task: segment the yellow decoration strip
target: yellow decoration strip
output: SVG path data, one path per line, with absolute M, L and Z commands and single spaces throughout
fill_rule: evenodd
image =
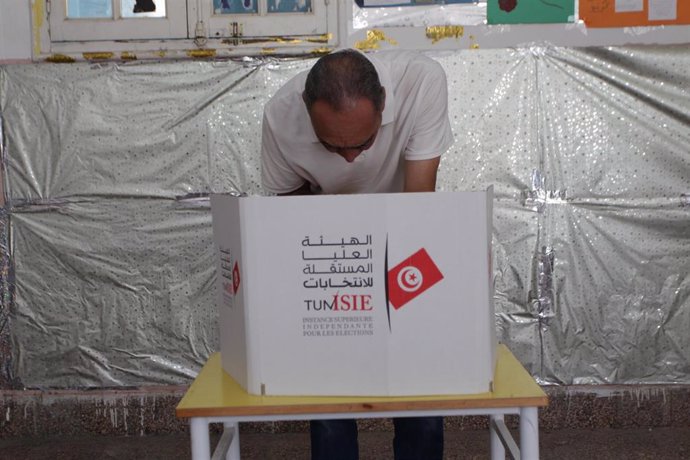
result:
M 464 26 L 430 26 L 426 28 L 426 37 L 432 40 L 432 44 L 436 43 L 442 39 L 447 38 L 458 38 L 463 36 L 464 32 Z
M 304 39 L 285 36 L 264 37 L 256 38 L 230 37 L 224 38 L 222 41 L 223 44 L 228 44 L 237 46 L 239 44 L 248 44 L 269 43 L 288 44 L 295 45 L 303 43 L 328 43 L 332 38 L 332 33 L 327 33 L 317 37 L 305 38 Z
M 129 52 L 122 52 L 120 57 L 121 57 L 122 60 L 137 60 L 137 58 L 136 54 Z
M 113 58 L 114 54 L 115 53 L 109 52 L 90 52 L 88 53 L 84 53 L 82 54 L 85 60 L 108 60 Z
M 200 50 L 187 50 L 186 54 L 187 54 L 188 57 L 195 58 L 212 58 L 216 56 L 216 50 L 214 49 L 204 49 Z
M 315 49 L 311 50 L 311 54 L 315 54 L 320 55 L 330 54 L 333 50 L 332 48 L 326 47 L 322 47 L 320 48 L 313 48 Z
M 318 48 L 315 48 L 310 51 L 310 54 L 315 55 L 323 55 L 331 53 L 333 50 L 333 48 L 327 47 L 322 47 Z M 261 49 L 261 54 L 268 55 L 275 54 L 279 52 L 278 48 L 269 47 L 265 47 Z
M 38 57 L 41 53 L 41 29 L 43 24 L 44 14 L 44 0 L 36 0 L 32 2 L 33 24 L 33 41 L 34 57 Z
M 328 43 L 332 38 L 333 34 L 331 33 L 327 33 L 322 35 L 317 38 L 308 38 L 304 40 L 311 43 Z
M 274 40 L 276 43 L 285 44 L 297 44 L 302 43 L 302 40 L 291 38 L 285 38 L 279 37 Z
M 372 29 L 367 31 L 367 37 L 365 40 L 356 42 L 354 47 L 362 51 L 379 49 L 379 44 L 382 40 L 392 45 L 398 45 L 396 40 L 387 38 L 384 33 L 380 30 L 376 29 Z
M 62 54 L 54 54 L 46 58 L 46 62 L 55 63 L 73 63 L 77 61 L 72 57 Z

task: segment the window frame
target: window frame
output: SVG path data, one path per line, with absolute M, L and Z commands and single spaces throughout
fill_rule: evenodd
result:
M 143 59 L 180 58 L 221 58 L 242 56 L 320 54 L 342 47 L 354 47 L 365 51 L 379 49 L 447 50 L 493 48 L 525 48 L 539 43 L 549 46 L 621 46 L 637 44 L 651 44 L 660 45 L 688 43 L 689 25 L 676 25 L 660 27 L 644 27 L 632 34 L 627 28 L 611 29 L 586 28 L 581 20 L 573 24 L 519 24 L 506 27 L 499 25 L 440 26 L 401 26 L 375 25 L 361 29 L 353 29 L 353 0 L 323 0 L 328 7 L 326 33 L 291 37 L 282 28 L 273 15 L 265 16 L 272 30 L 280 30 L 280 34 L 271 34 L 253 39 L 246 33 L 236 37 L 215 37 L 210 33 L 214 26 L 211 22 L 212 0 L 168 0 L 168 6 L 177 1 L 184 2 L 180 10 L 186 10 L 185 27 L 187 31 L 185 38 L 139 39 L 132 37 L 104 40 L 81 36 L 76 40 L 59 41 L 56 27 L 52 23 L 55 6 L 66 0 L 31 0 L 32 40 L 32 59 L 65 62 L 73 60 Z M 459 28 L 459 33 L 450 30 L 439 38 L 430 29 L 439 28 Z M 137 25 L 156 18 L 138 18 L 130 20 Z M 202 1 L 208 1 L 208 12 L 198 11 Z
M 216 58 L 255 55 L 321 54 L 339 47 L 339 38 L 347 37 L 348 29 L 338 19 L 344 14 L 351 14 L 351 4 L 346 0 L 319 0 L 328 9 L 321 29 L 301 31 L 301 35 L 284 33 L 280 22 L 287 23 L 294 20 L 293 14 L 287 14 L 281 19 L 282 14 L 264 16 L 263 21 L 270 25 L 271 34 L 259 37 L 249 37 L 246 33 L 235 37 L 210 36 L 209 23 L 213 7 L 211 0 L 168 0 L 166 10 L 170 10 L 171 5 L 174 1 L 179 10 L 186 13 L 184 24 L 185 36 L 178 38 L 147 38 L 127 37 L 127 30 L 120 25 L 130 23 L 140 27 L 143 21 L 155 21 L 161 18 L 145 18 L 110 20 L 80 19 L 94 27 L 109 22 L 116 23 L 112 26 L 120 32 L 114 39 L 102 34 L 98 37 L 84 35 L 89 26 L 83 26 L 79 35 L 67 35 L 59 29 L 73 24 L 65 24 L 66 0 L 36 0 L 32 12 L 32 55 L 34 60 L 45 59 L 54 62 L 66 62 L 77 60 L 141 59 Z M 207 11 L 201 8 L 208 1 Z M 281 30 L 279 35 L 272 30 Z M 60 8 L 55 10 L 60 2 Z
M 201 5 L 201 14 L 196 15 L 205 25 L 208 38 L 225 38 L 241 36 L 248 37 L 293 36 L 314 36 L 327 34 L 329 30 L 329 17 L 337 16 L 337 9 L 336 0 L 312 0 L 312 13 L 268 13 L 267 8 L 267 0 L 258 0 L 258 13 L 236 14 L 215 14 L 213 10 L 213 1 L 205 0 Z M 194 14 L 189 14 L 189 30 L 195 30 Z M 279 34 L 274 32 L 277 28 L 275 23 L 280 23 Z M 237 23 L 237 27 L 233 29 L 232 23 Z
M 174 1 L 166 0 L 166 17 L 160 18 L 145 17 L 137 18 L 126 18 L 120 17 L 121 7 L 121 0 L 112 0 L 113 18 L 67 18 L 67 0 L 48 0 L 47 5 L 48 20 L 50 27 L 50 42 L 83 42 L 121 40 L 158 40 L 183 39 L 189 36 L 186 8 L 172 8 Z

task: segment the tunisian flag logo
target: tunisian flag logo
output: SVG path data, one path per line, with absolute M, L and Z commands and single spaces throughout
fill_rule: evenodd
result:
M 238 262 L 236 261 L 233 268 L 232 273 L 232 288 L 233 294 L 236 294 L 239 288 L 240 284 L 240 272 Z
M 443 279 L 442 274 L 425 249 L 422 248 L 410 256 L 388 271 L 387 277 L 388 295 L 388 299 L 395 309 L 399 309 L 407 303 L 415 298 Z

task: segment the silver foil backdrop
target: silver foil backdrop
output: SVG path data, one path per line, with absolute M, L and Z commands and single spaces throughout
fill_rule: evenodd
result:
M 16 387 L 90 387 L 188 383 L 218 343 L 214 286 L 215 268 L 207 193 L 215 192 L 261 193 L 259 155 L 262 106 L 285 81 L 313 64 L 313 59 L 248 58 L 222 62 L 151 62 L 12 65 L 0 68 L 0 113 L 6 208 L 0 216 L 3 232 L 2 308 L 0 312 L 0 346 L 3 381 Z M 575 49 L 543 47 L 430 53 L 448 72 L 450 112 L 456 144 L 443 157 L 438 183 L 440 190 L 472 190 L 495 186 L 494 263 L 497 333 L 541 383 L 690 383 L 690 53 L 685 46 Z

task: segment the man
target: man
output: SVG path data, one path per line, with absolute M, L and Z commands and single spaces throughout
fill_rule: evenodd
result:
M 407 192 L 434 192 L 440 157 L 452 144 L 453 138 L 447 113 L 447 84 L 445 74 L 439 63 L 412 51 L 386 51 L 367 56 L 355 50 L 344 50 L 321 57 L 310 71 L 295 76 L 280 89 L 265 106 L 262 133 L 262 180 L 265 191 L 278 195 Z M 441 460 L 443 452 L 443 420 L 439 417 L 395 419 L 394 451 L 396 460 L 410 459 Z M 357 430 L 354 419 L 311 422 L 312 460 L 358 459 Z

